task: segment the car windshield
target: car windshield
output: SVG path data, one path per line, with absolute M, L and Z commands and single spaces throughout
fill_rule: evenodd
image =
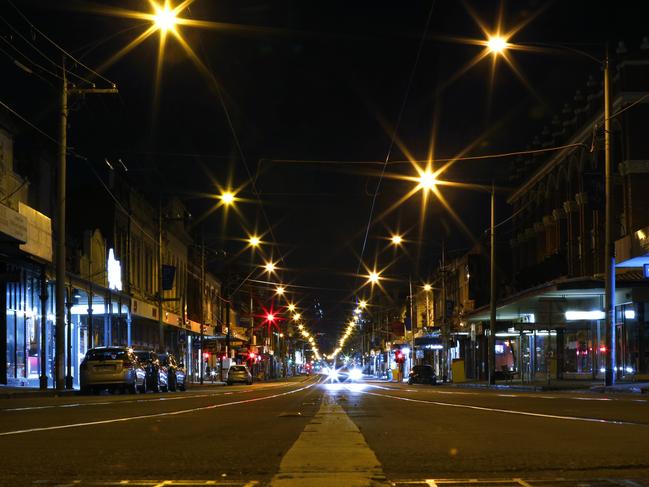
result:
M 124 349 L 99 349 L 97 350 L 92 350 L 88 351 L 86 356 L 87 360 L 121 360 L 128 359 L 128 351 Z
M 233 366 L 229 369 L 236 372 L 239 371 L 244 371 L 246 370 L 245 366 Z

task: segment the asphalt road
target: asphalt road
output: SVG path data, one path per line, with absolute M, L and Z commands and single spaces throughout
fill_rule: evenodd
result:
M 494 485 L 649 485 L 649 398 L 640 395 L 507 392 L 369 382 L 362 384 L 325 384 L 320 377 L 246 386 L 204 388 L 169 394 L 78 396 L 57 398 L 17 398 L 0 400 L 0 485 L 275 485 L 337 485 L 443 485 L 453 479 L 482 479 Z

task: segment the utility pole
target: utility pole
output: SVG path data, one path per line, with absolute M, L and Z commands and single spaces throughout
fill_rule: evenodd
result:
M 57 220 L 55 286 L 56 323 L 55 328 L 55 386 L 57 390 L 62 390 L 66 387 L 65 364 L 65 336 L 66 318 L 65 301 L 66 253 L 66 202 L 67 194 L 66 190 L 67 176 L 67 138 L 68 112 L 68 95 L 100 94 L 110 94 L 119 92 L 116 87 L 105 89 L 68 87 L 67 74 L 65 64 L 66 58 L 65 54 L 62 61 L 62 80 L 60 100 L 60 122 L 58 164 L 57 185 L 57 208 L 56 216 Z
M 65 56 L 62 65 L 62 85 L 60 101 L 60 132 L 57 182 L 58 192 L 57 217 L 56 264 L 55 294 L 56 314 L 55 341 L 55 386 L 57 390 L 63 390 L 65 386 L 64 366 L 65 358 L 65 285 L 66 263 L 66 241 L 65 237 L 66 227 L 66 187 L 67 165 L 67 135 L 68 101 L 67 73 L 65 67 Z
M 163 262 L 163 230 L 162 226 L 163 222 L 162 213 L 162 204 L 161 199 L 159 199 L 158 212 L 158 254 L 157 258 L 158 262 L 157 268 L 158 300 L 158 314 L 159 336 L 159 352 L 161 353 L 165 352 L 164 328 L 164 324 L 162 316 L 163 310 L 163 280 L 162 276 Z M 199 365 L 201 360 L 199 356 Z
M 39 383 L 40 389 L 47 389 L 48 381 L 46 363 L 47 335 L 47 301 L 49 297 L 48 290 L 46 270 L 45 266 L 41 266 L 40 292 L 41 312 L 41 326 L 40 331 L 41 337 L 40 370 Z
M 202 234 L 201 241 L 201 290 L 200 305 L 201 317 L 200 324 L 201 328 L 200 333 L 200 355 L 199 359 L 200 367 L 199 371 L 200 377 L 200 384 L 204 384 L 204 370 L 203 363 L 204 357 L 203 357 L 205 318 L 204 308 L 205 290 L 205 253 L 204 234 Z
M 409 278 L 410 308 L 411 330 L 411 370 L 415 365 L 415 357 L 416 359 L 415 350 L 415 317 L 413 303 L 413 299 L 412 280 L 410 275 Z
M 606 365 L 605 382 L 606 386 L 616 385 L 616 327 L 615 318 L 616 262 L 615 247 L 613 241 L 613 180 L 610 113 L 611 95 L 609 58 L 607 46 L 604 64 L 604 128 L 605 150 L 605 282 L 606 350 Z
M 492 183 L 490 214 L 490 321 L 488 343 L 488 351 L 489 383 L 493 385 L 496 383 L 495 370 L 495 346 L 496 342 L 495 338 L 496 328 L 496 272 L 495 231 L 495 189 Z
M 446 278 L 445 255 L 445 242 L 443 239 L 442 244 L 442 263 L 441 267 L 442 289 L 442 336 L 443 346 L 442 369 L 442 377 L 448 377 L 447 371 L 448 369 L 448 356 L 449 352 L 448 343 L 449 339 L 447 329 L 447 318 L 446 313 L 447 309 L 446 300 Z

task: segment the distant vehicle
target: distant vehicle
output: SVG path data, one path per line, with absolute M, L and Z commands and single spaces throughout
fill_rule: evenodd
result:
M 169 391 L 181 390 L 182 391 L 186 390 L 186 373 L 182 364 L 177 361 L 173 354 L 167 353 L 158 354 L 161 365 L 165 367 L 167 372 L 167 382 Z
M 248 384 L 252 384 L 252 376 L 247 366 L 245 365 L 233 365 L 228 369 L 227 380 L 227 385 L 231 385 L 236 382 L 240 382 Z
M 80 381 L 81 391 L 85 393 L 98 392 L 103 389 L 122 390 L 132 393 L 143 392 L 147 391 L 146 372 L 131 349 L 126 347 L 96 347 L 88 350 L 80 366 Z
M 408 384 L 429 384 L 434 385 L 438 382 L 433 368 L 431 365 L 416 365 L 410 372 L 408 379 Z
M 134 353 L 145 370 L 146 373 L 147 389 L 156 392 L 168 392 L 168 379 L 167 368 L 163 365 L 162 365 L 158 356 L 155 352 L 149 351 L 135 351 Z

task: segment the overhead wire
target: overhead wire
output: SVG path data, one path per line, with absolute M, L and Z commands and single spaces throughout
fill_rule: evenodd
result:
M 481 155 L 440 158 L 435 158 L 435 162 L 467 161 L 511 157 L 522 155 L 531 155 L 579 147 L 589 147 L 582 143 L 569 144 L 539 149 L 533 149 Z M 356 161 L 334 160 L 311 160 L 289 159 L 267 159 L 269 162 L 286 163 L 327 164 L 336 165 L 381 165 L 386 164 L 384 161 Z M 390 161 L 386 165 L 394 165 L 418 163 L 424 163 L 429 162 L 426 160 L 397 160 Z
M 27 44 L 41 56 L 51 64 L 57 68 L 61 69 L 61 64 L 56 62 L 40 49 L 33 43 L 28 39 L 16 28 L 2 16 L 0 16 L 0 20 L 1 20 Z M 66 72 L 71 76 L 78 78 L 82 81 L 92 85 L 93 82 L 69 69 L 64 68 Z
M 376 201 L 384 174 L 390 158 L 405 109 L 413 81 L 419 62 L 430 24 L 436 1 L 437 0 L 433 0 L 428 15 L 422 35 L 419 44 L 413 66 L 411 70 L 406 88 L 394 128 L 386 156 L 372 200 L 367 224 L 359 258 L 356 274 L 358 274 L 363 264 L 363 258 L 373 218 Z
M 10 0 L 6 0 L 24 21 L 37 33 L 41 36 L 68 58 L 94 75 L 115 87 L 115 83 L 91 68 L 75 57 L 70 53 L 37 28 L 15 4 Z M 72 74 L 92 84 L 92 82 L 81 77 L 72 72 L 69 73 Z
M 61 75 L 52 71 L 33 60 L 27 55 L 19 49 L 12 43 L 4 37 L 0 36 L 0 40 L 4 42 L 33 66 L 60 80 L 64 79 Z M 2 50 L 7 56 L 12 58 L 15 60 L 7 51 Z

